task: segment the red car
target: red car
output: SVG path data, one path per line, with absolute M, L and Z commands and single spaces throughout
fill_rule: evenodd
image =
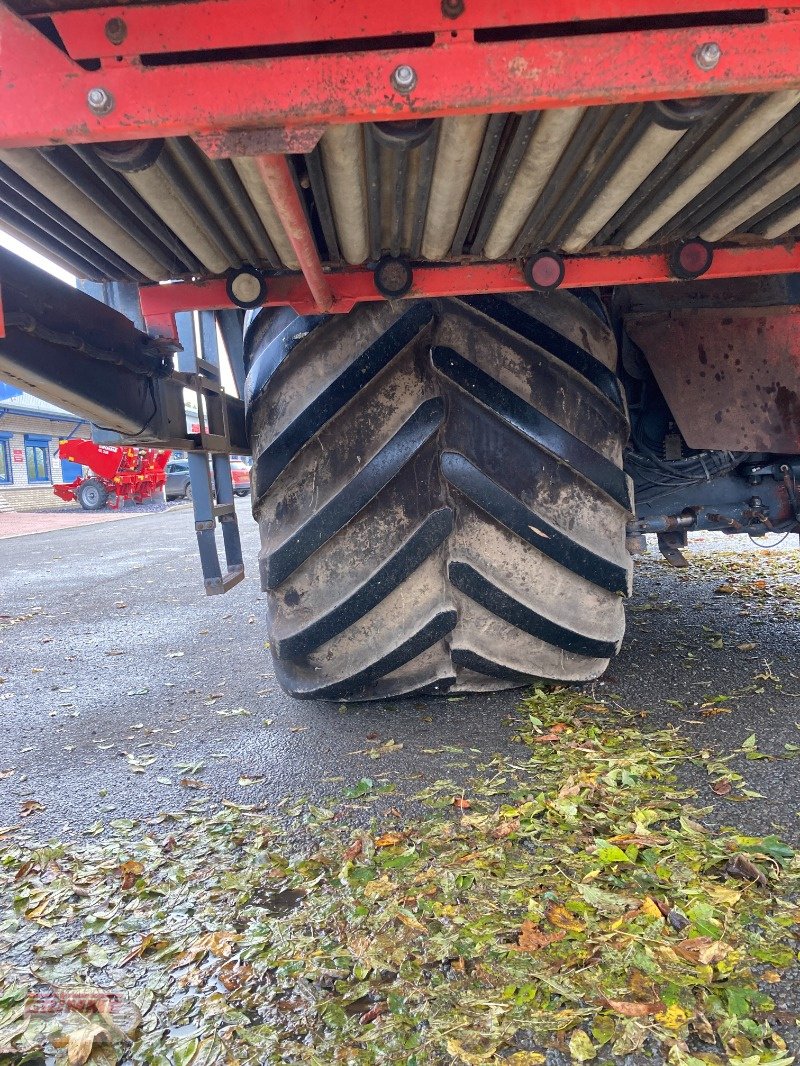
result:
M 243 497 L 249 495 L 251 490 L 250 479 L 250 468 L 244 461 L 236 459 L 232 459 L 230 463 L 234 494 Z

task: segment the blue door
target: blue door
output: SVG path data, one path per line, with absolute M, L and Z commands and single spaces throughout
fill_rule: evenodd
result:
M 81 477 L 83 473 L 82 465 L 62 458 L 61 463 L 62 476 L 64 483 L 72 483 L 76 478 Z

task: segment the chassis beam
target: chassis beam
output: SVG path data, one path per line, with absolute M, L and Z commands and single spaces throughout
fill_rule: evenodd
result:
M 136 328 L 130 318 L 53 277 L 10 252 L 0 249 L 0 287 L 3 327 L 0 331 L 0 378 L 79 415 L 137 444 L 194 450 L 200 447 L 199 438 L 187 431 L 184 392 L 192 375 L 175 373 L 171 364 L 176 345 L 155 340 Z M 225 395 L 231 451 L 238 454 L 248 452 L 242 401 Z

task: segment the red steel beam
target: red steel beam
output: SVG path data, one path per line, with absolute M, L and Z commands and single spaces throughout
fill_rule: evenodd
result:
M 798 9 L 783 9 L 761 24 L 670 28 L 476 42 L 469 31 L 437 36 L 433 45 L 267 58 L 149 66 L 138 62 L 110 62 L 93 71 L 83 69 L 0 0 L 0 147 L 93 142 L 159 136 L 199 135 L 223 130 L 322 124 L 628 102 L 718 94 L 757 93 L 800 87 L 800 21 Z M 393 89 L 392 74 L 401 63 L 412 66 L 416 74 L 416 87 L 406 95 Z M 711 40 L 718 45 L 722 56 L 713 70 L 701 70 L 695 59 L 698 47 Z M 89 91 L 105 89 L 106 114 L 94 114 L 87 105 Z M 180 4 L 190 25 L 193 5 Z M 220 0 L 216 6 L 222 18 L 227 0 Z
M 563 24 L 569 26 L 592 21 L 604 21 L 691 15 L 698 10 L 697 0 L 551 0 L 547 5 L 538 0 L 470 0 L 465 4 L 453 3 L 446 15 L 441 0 L 405 0 L 403 4 L 377 3 L 373 0 L 269 0 L 224 0 L 193 0 L 189 12 L 185 3 L 146 3 L 102 6 L 62 12 L 41 11 L 51 17 L 70 56 L 75 59 L 114 58 L 221 49 L 304 45 L 310 53 L 324 51 L 325 42 L 414 35 Z M 702 0 L 702 10 L 708 21 L 754 9 L 753 0 Z
M 317 247 L 287 161 L 285 156 L 272 154 L 256 157 L 256 165 L 293 248 L 305 279 L 318 311 L 329 311 L 333 302 L 333 296 L 328 279 L 323 271 Z
M 406 298 L 423 298 L 528 291 L 520 265 L 512 262 L 415 267 L 413 286 Z M 565 258 L 564 288 L 576 288 L 676 281 L 669 269 L 667 255 L 662 252 L 607 256 L 577 256 Z M 232 307 L 222 279 L 196 283 L 186 282 L 141 287 L 140 296 L 143 312 L 148 319 L 183 311 L 224 309 Z M 773 275 L 800 271 L 800 247 L 775 246 L 766 248 L 720 248 L 715 250 L 712 266 L 702 279 Z M 353 269 L 324 275 L 334 299 L 329 311 L 346 314 L 356 303 L 383 300 L 374 285 L 372 271 Z M 300 313 L 315 313 L 318 309 L 303 278 L 297 274 L 270 278 L 266 306 L 290 306 Z

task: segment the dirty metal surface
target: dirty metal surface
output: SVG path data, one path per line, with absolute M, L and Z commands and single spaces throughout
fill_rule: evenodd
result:
M 629 336 L 641 347 L 689 447 L 739 451 L 762 451 L 793 454 L 800 453 L 800 314 L 790 306 L 724 310 L 714 309 L 681 310 L 634 315 L 625 319 Z

